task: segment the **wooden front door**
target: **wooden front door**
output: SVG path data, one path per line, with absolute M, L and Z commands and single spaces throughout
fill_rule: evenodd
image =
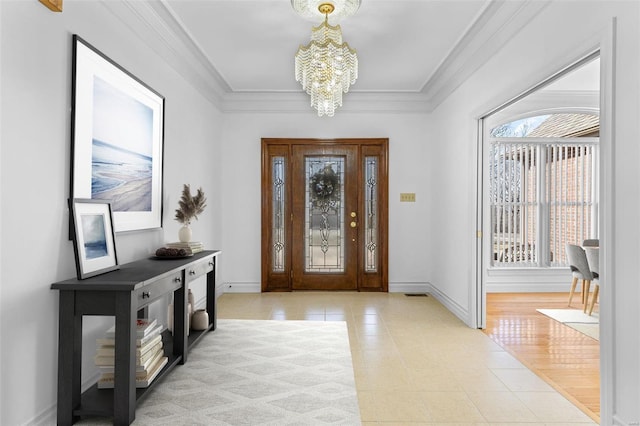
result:
M 356 290 L 387 291 L 387 139 L 344 139 L 338 140 L 262 139 L 262 230 L 262 291 L 321 290 Z

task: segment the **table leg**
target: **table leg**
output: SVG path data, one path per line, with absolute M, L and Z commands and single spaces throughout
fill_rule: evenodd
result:
M 59 300 L 59 336 L 58 359 L 58 386 L 57 409 L 57 425 L 72 425 L 79 417 L 73 415 L 73 411 L 80 405 L 81 389 L 82 331 L 82 315 L 75 315 L 75 291 L 60 291 Z
M 209 323 L 212 327 L 211 326 L 211 330 L 215 330 L 217 325 L 216 298 L 216 260 L 214 256 L 209 262 L 213 269 L 213 270 L 207 273 L 206 307 L 209 315 Z
M 115 338 L 114 400 L 114 425 L 129 425 L 135 420 L 136 394 L 135 380 L 136 360 L 135 352 L 137 299 L 135 292 L 117 292 L 115 300 L 115 325 L 116 329 Z
M 187 291 L 186 278 L 183 270 L 182 284 L 180 288 L 174 291 L 174 326 L 173 341 L 174 355 L 180 357 L 179 364 L 184 364 L 187 358 L 188 336 L 187 332 L 188 322 L 186 321 L 187 305 L 188 301 L 186 295 Z

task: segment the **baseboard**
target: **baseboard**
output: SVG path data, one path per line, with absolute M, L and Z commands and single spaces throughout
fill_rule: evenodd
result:
M 261 293 L 261 283 L 257 282 L 227 282 L 222 285 L 222 293 Z
M 468 310 L 464 308 L 452 299 L 445 294 L 441 292 L 436 288 L 431 285 L 430 294 L 437 300 L 446 308 L 462 321 L 466 325 L 470 326 L 470 314 Z
M 487 283 L 486 288 L 486 293 L 526 293 L 547 292 L 551 293 L 556 292 L 569 292 L 569 283 Z
M 54 403 L 44 410 L 39 414 L 24 424 L 32 426 L 46 426 L 55 425 L 57 422 L 57 403 Z M 96 372 L 81 385 L 81 392 L 84 392 L 91 387 L 98 381 L 100 377 L 100 373 Z
M 613 423 L 611 423 L 615 426 L 629 426 L 636 425 L 640 424 L 640 422 L 636 421 L 630 422 L 632 421 L 627 421 L 623 419 L 618 415 L 614 415 L 613 418 Z M 606 424 L 603 421 L 602 424 Z
M 53 404 L 34 418 L 25 423 L 26 425 L 35 426 L 44 426 L 55 425 L 57 422 L 57 414 L 56 405 L 58 404 Z
M 428 282 L 394 282 L 388 284 L 388 293 L 404 293 L 419 294 L 426 293 L 430 292 L 431 286 Z
M 425 282 L 398 282 L 396 283 L 389 283 L 389 293 L 428 293 L 430 290 L 430 284 Z M 234 283 L 232 282 L 226 282 L 221 287 L 221 293 L 261 293 L 261 283 L 241 282 Z

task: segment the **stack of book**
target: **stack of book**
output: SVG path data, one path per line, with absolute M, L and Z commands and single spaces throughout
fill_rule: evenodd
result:
M 200 252 L 204 250 L 204 244 L 201 242 L 173 242 L 166 244 L 166 247 L 181 249 L 185 249 L 188 254 L 194 254 Z
M 162 369 L 167 364 L 168 359 L 164 354 L 161 332 L 163 329 L 162 325 L 157 323 L 157 320 L 137 319 L 136 344 L 136 387 L 148 387 Z M 105 338 L 97 339 L 98 346 L 95 358 L 95 363 L 99 368 L 101 372 L 101 376 L 98 382 L 98 389 L 114 388 L 115 346 L 115 326 L 107 331 Z

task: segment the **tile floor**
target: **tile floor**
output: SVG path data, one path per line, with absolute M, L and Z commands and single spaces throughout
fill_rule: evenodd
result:
M 363 425 L 521 425 L 595 425 L 593 421 L 479 330 L 470 329 L 432 297 L 410 297 L 403 294 L 330 292 L 303 292 L 299 293 L 223 294 L 218 300 L 218 318 L 287 320 L 346 321 L 348 326 L 361 415 Z

